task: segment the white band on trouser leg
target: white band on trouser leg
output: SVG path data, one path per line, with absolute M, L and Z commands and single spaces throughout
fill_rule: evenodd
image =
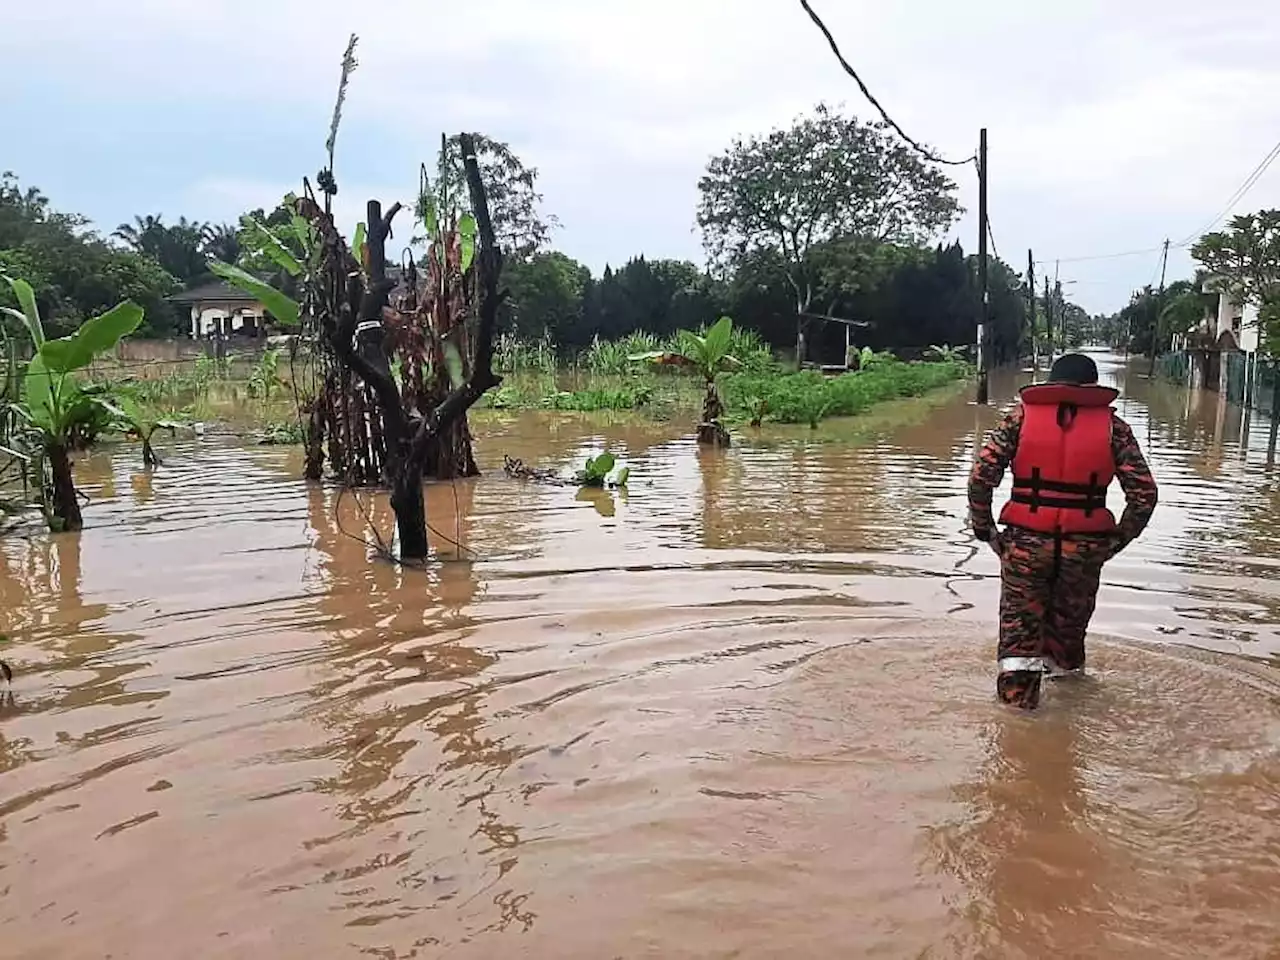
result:
M 1038 657 L 1006 657 L 998 661 L 998 673 L 1029 672 L 1045 672 L 1045 665 L 1042 659 Z

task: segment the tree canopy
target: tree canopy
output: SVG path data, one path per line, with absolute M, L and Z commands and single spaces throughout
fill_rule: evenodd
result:
M 65 336 L 90 317 L 106 312 L 122 300 L 132 299 L 147 311 L 143 335 L 166 335 L 173 331 L 177 315 L 165 298 L 181 288 L 180 281 L 150 255 L 110 245 L 95 232 L 84 217 L 55 210 L 46 196 L 37 188 L 22 185 L 14 173 L 0 174 L 0 272 L 25 279 L 33 287 L 38 305 L 51 337 Z M 5 305 L 15 306 L 8 290 L 0 291 Z
M 882 126 L 840 116 L 822 105 L 786 130 L 734 143 L 706 171 L 697 214 L 711 258 L 711 270 L 685 260 L 638 255 L 597 272 L 547 243 L 556 218 L 542 211 L 535 168 L 527 167 L 506 143 L 478 135 L 475 140 L 499 243 L 506 246 L 503 282 L 508 292 L 499 319 L 503 331 L 530 338 L 547 336 L 562 350 L 584 349 L 595 338 L 616 339 L 641 330 L 663 336 L 698 327 L 726 314 L 782 351 L 796 344 L 797 310 L 859 321 L 852 335 L 858 347 L 922 351 L 932 345 L 971 346 L 978 308 L 975 258 L 958 244 L 934 245 L 929 241 L 960 213 L 952 181 L 895 140 Z M 271 227 L 298 259 L 305 255 L 290 233 L 292 216 L 283 202 L 246 212 L 233 226 L 146 214 L 118 227 L 109 240 L 97 235 L 84 218 L 55 211 L 41 193 L 8 175 L 0 183 L 0 269 L 31 280 L 52 331 L 72 330 L 84 319 L 130 297 L 147 309 L 144 336 L 171 336 L 180 329 L 177 313 L 164 298 L 207 279 L 210 259 L 233 264 L 293 296 L 296 282 L 265 252 L 258 223 Z M 1015 270 L 993 258 L 989 269 L 991 358 L 997 363 L 1017 358 L 1028 338 L 1025 286 Z M 427 184 L 426 199 L 463 210 L 468 203 L 456 141 L 444 140 Z M 844 359 L 844 325 L 813 321 L 809 358 L 833 362 Z
M 528 258 L 548 244 L 552 227 L 558 226 L 558 219 L 541 211 L 543 198 L 536 188 L 538 169 L 526 166 L 507 143 L 478 134 L 473 134 L 475 149 L 482 176 L 487 186 L 490 211 L 496 238 L 508 261 Z M 451 205 L 461 210 L 470 209 L 459 134 L 443 140 L 436 162 L 435 187 L 446 194 Z
M 712 159 L 699 183 L 698 221 L 711 262 L 727 272 L 768 254 L 775 257 L 793 294 L 796 315 L 805 314 L 814 302 L 823 272 L 823 258 L 814 258 L 815 249 L 828 244 L 828 254 L 868 256 L 881 244 L 919 246 L 945 230 L 960 213 L 955 183 L 935 165 L 928 163 L 891 133 L 886 123 L 862 123 L 819 104 L 812 115 L 798 117 L 791 126 L 766 135 L 734 140 L 728 150 Z M 802 351 L 804 325 L 802 316 L 796 348 Z
M 1234 217 L 1225 230 L 1208 233 L 1191 248 L 1192 257 L 1202 265 L 1224 290 L 1240 301 L 1259 305 L 1260 338 L 1263 346 L 1274 354 L 1280 346 L 1280 209 L 1268 209 L 1251 214 Z

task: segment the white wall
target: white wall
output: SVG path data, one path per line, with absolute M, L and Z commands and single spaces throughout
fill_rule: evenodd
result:
M 1242 349 L 1251 353 L 1257 351 L 1260 341 L 1259 318 L 1259 310 L 1257 306 L 1250 304 L 1244 307 L 1242 313 L 1242 330 L 1237 336 Z
M 217 329 L 220 321 L 224 334 L 240 331 L 245 327 L 246 319 L 260 327 L 264 327 L 265 319 L 263 309 L 255 305 L 234 308 L 227 306 L 205 306 L 198 304 L 192 304 L 189 331 L 193 339 L 207 338 Z
M 1215 339 L 1228 331 L 1232 332 L 1241 349 L 1250 353 L 1257 350 L 1260 340 L 1260 333 L 1258 327 L 1258 308 L 1252 304 L 1242 306 L 1224 292 L 1219 294 L 1216 323 L 1212 332 Z

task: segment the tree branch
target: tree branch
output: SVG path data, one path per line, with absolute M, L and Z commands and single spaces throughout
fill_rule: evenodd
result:
M 480 302 L 478 314 L 479 322 L 475 344 L 475 354 L 470 375 L 464 383 L 450 391 L 443 401 L 421 421 L 411 443 L 409 454 L 410 462 L 421 462 L 431 441 L 469 409 L 487 390 L 500 384 L 501 380 L 492 370 L 495 331 L 498 311 L 503 295 L 497 288 L 502 265 L 502 256 L 497 244 L 487 198 L 477 159 L 473 135 L 461 134 L 459 138 L 465 171 L 480 243 L 476 264 Z
M 400 203 L 394 203 L 384 215 L 378 200 L 369 200 L 367 206 L 367 248 L 369 278 L 358 304 L 358 325 L 354 322 L 356 318 L 354 298 L 359 288 L 358 277 L 348 277 L 348 309 L 344 312 L 335 349 L 343 357 L 377 395 L 392 446 L 403 442 L 407 432 L 407 421 L 399 390 L 391 374 L 385 344 L 385 332 L 382 327 L 382 316 L 394 284 L 386 276 L 386 240 L 390 236 L 392 220 L 402 207 Z

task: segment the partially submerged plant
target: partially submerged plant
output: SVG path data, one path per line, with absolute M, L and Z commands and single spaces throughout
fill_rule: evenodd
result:
M 152 446 L 152 437 L 158 429 L 165 429 L 172 433 L 184 425 L 181 421 L 166 419 L 154 419 L 146 415 L 133 396 L 126 394 L 118 394 L 110 404 L 115 414 L 117 424 L 127 436 L 136 438 L 141 441 L 144 466 L 148 467 L 161 466 L 162 462 Z
M 576 473 L 574 479 L 582 487 L 625 487 L 629 476 L 629 467 L 622 467 L 612 479 L 608 477 L 616 465 L 616 457 L 607 451 L 595 457 L 587 457 L 583 468 Z
M 4 276 L 23 309 L 0 308 L 25 324 L 36 351 L 22 378 L 22 401 L 16 408 L 25 425 L 31 445 L 31 469 L 48 526 L 55 532 L 82 529 L 83 521 L 69 456 L 78 436 L 96 425 L 104 410 L 109 418 L 116 413 L 102 391 L 80 384 L 74 374 L 88 366 L 95 358 L 113 349 L 121 339 L 136 330 L 143 320 L 143 309 L 128 299 L 102 315 L 87 320 L 72 335 L 47 341 L 32 287 L 23 280 Z
M 249 390 L 252 395 L 262 400 L 265 404 L 269 404 L 274 388 L 288 385 L 279 375 L 280 349 L 272 348 L 264 352 L 250 373 L 249 382 Z
M 7 683 L 12 683 L 13 672 L 9 664 L 5 660 L 0 660 L 0 675 L 2 675 Z M 0 633 L 0 644 L 9 642 L 9 638 L 4 634 Z
M 731 317 L 723 316 L 702 335 L 683 330 L 679 332 L 678 351 L 652 351 L 631 356 L 630 360 L 695 369 L 703 377 L 706 385 L 702 416 L 698 429 L 698 443 L 727 447 L 730 443 L 729 433 L 721 422 L 724 412 L 724 406 L 716 386 L 716 378 L 720 373 L 740 369 L 743 364 L 729 353 L 733 332 Z
M 287 420 L 267 424 L 258 437 L 258 443 L 262 445 L 293 445 L 304 444 L 306 440 L 306 427 L 297 420 Z

